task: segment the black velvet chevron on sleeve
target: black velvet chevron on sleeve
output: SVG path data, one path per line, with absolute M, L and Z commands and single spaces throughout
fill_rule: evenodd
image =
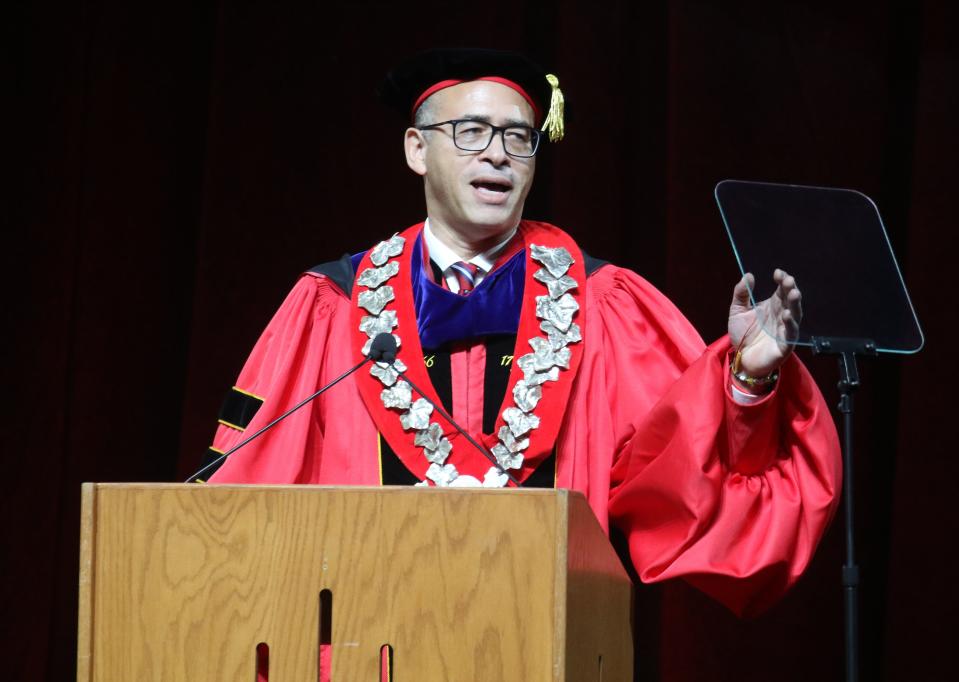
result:
M 224 453 L 210 446 L 203 455 L 201 459 L 200 467 L 203 469 L 221 457 Z M 201 483 L 205 482 L 222 466 L 223 462 L 221 462 L 204 472 L 203 477 L 196 480 L 197 483 Z
M 219 417 L 220 422 L 239 430 L 244 430 L 255 415 L 263 403 L 263 399 L 234 387 L 228 393 L 221 406 Z

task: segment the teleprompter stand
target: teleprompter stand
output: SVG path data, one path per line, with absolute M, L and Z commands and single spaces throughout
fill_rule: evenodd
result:
M 769 298 L 775 288 L 770 274 L 779 267 L 795 277 L 802 294 L 804 314 L 797 339 L 779 340 L 810 348 L 815 355 L 830 355 L 838 357 L 844 479 L 843 486 L 846 554 L 842 572 L 845 618 L 846 682 L 858 682 L 860 652 L 858 614 L 859 567 L 854 556 L 854 460 L 853 437 L 854 409 L 853 393 L 860 387 L 857 358 L 875 356 L 879 353 L 905 354 L 918 352 L 925 341 L 876 205 L 868 196 L 853 190 L 728 180 L 716 184 L 715 196 L 741 271 L 756 275 L 755 291 L 749 291 L 753 303 Z M 775 337 L 775 328 L 763 330 Z
M 854 437 L 854 406 L 853 393 L 861 386 L 857 363 L 857 356 L 875 357 L 877 353 L 875 342 L 868 340 L 813 337 L 813 351 L 815 355 L 827 355 L 838 356 L 839 379 L 838 384 L 840 399 L 837 407 L 842 416 L 843 429 L 842 440 L 843 464 L 844 473 L 843 484 L 845 535 L 845 560 L 842 570 L 842 581 L 844 596 L 846 681 L 855 682 L 859 679 L 859 632 L 858 609 L 859 568 L 856 563 L 854 533 L 855 526 L 853 441 Z

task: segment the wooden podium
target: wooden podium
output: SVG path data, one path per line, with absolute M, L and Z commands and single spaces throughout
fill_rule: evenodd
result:
M 254 681 L 257 664 L 268 665 L 270 682 L 318 682 L 321 657 L 333 682 L 379 681 L 388 666 L 394 682 L 551 681 L 625 681 L 632 680 L 631 583 L 582 495 L 564 490 L 513 490 L 156 484 L 84 484 L 81 534 L 78 681 Z

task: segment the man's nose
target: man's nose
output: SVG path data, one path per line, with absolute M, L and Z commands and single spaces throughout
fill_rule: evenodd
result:
M 481 157 L 486 158 L 496 167 L 508 162 L 510 158 L 505 149 L 505 130 L 495 130 L 490 143 L 482 153 Z

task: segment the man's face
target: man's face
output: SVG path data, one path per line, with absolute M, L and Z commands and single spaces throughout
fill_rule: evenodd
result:
M 479 152 L 462 151 L 453 144 L 451 124 L 436 129 L 417 133 L 423 141 L 411 161 L 408 130 L 407 155 L 411 168 L 424 177 L 428 214 L 431 219 L 460 234 L 477 239 L 489 238 L 514 228 L 521 219 L 524 203 L 532 183 L 535 167 L 535 158 L 514 158 L 505 153 L 501 133 L 496 133 L 486 150 Z M 425 104 L 431 123 L 457 119 L 479 119 L 497 126 L 518 125 L 534 126 L 534 113 L 524 98 L 511 88 L 495 82 L 475 81 L 447 88 L 431 96 Z

